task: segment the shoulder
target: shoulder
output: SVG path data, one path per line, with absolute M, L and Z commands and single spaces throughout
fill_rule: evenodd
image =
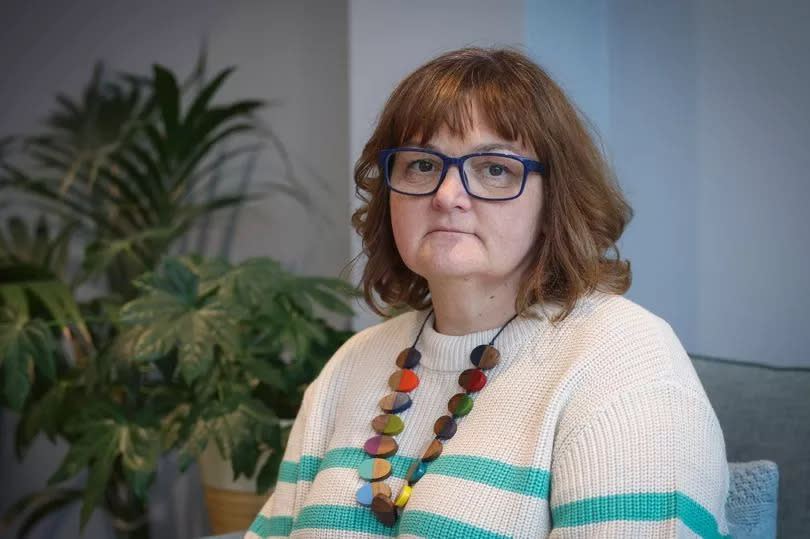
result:
M 661 382 L 677 385 L 705 399 L 705 393 L 687 353 L 669 323 L 638 304 L 622 296 L 601 293 L 592 295 L 580 302 L 572 315 L 561 323 L 558 333 L 566 363 L 567 376 L 580 395 L 595 404 L 619 393 Z

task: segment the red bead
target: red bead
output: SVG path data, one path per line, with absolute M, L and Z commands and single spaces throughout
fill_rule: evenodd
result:
M 469 392 L 474 392 L 478 391 L 484 387 L 487 381 L 486 374 L 480 369 L 475 368 L 473 369 L 468 369 L 462 372 L 459 377 L 459 383 L 463 388 Z

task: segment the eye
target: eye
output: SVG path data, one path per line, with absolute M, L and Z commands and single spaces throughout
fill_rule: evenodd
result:
M 417 159 L 410 163 L 409 167 L 416 170 L 421 173 L 428 173 L 434 171 L 436 165 L 432 161 L 425 159 Z
M 507 172 L 506 167 L 500 164 L 490 164 L 488 168 L 488 174 L 492 176 L 498 176 L 502 175 Z

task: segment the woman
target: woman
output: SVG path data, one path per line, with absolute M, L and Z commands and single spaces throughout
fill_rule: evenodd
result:
M 616 244 L 632 213 L 571 102 L 546 73 L 519 52 L 470 48 L 445 54 L 410 74 L 391 95 L 355 169 L 356 186 L 364 204 L 352 217 L 368 258 L 363 277 L 366 301 L 381 315 L 386 306 L 410 306 L 413 310 L 358 333 L 339 350 L 307 390 L 288 443 L 278 484 L 246 537 L 348 537 L 391 536 L 446 537 L 718 537 L 728 533 L 724 509 L 728 486 L 724 441 L 717 419 L 684 349 L 666 322 L 621 296 L 630 287 L 630 263 L 620 260 Z

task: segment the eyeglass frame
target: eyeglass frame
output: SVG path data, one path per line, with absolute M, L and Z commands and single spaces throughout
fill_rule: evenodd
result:
M 524 190 L 529 172 L 537 172 L 541 174 L 547 174 L 547 168 L 543 163 L 519 155 L 494 152 L 483 152 L 468 154 L 457 157 L 450 157 L 437 151 L 422 148 L 406 147 L 397 147 L 380 150 L 379 157 L 382 167 L 386 185 L 391 191 L 410 196 L 429 196 L 435 194 L 441 186 L 451 165 L 457 165 L 461 182 L 467 194 L 476 199 L 488 201 L 504 201 L 516 199 L 521 196 Z M 524 172 L 519 192 L 512 197 L 500 198 L 488 198 L 473 194 L 470 190 L 466 174 L 464 170 L 464 162 L 468 159 L 482 156 L 495 156 L 513 159 L 522 163 Z M 389 157 L 395 153 L 405 151 L 420 152 L 434 155 L 442 160 L 443 164 L 442 172 L 435 188 L 431 192 L 417 194 L 405 192 L 395 188 L 391 184 L 389 168 Z

